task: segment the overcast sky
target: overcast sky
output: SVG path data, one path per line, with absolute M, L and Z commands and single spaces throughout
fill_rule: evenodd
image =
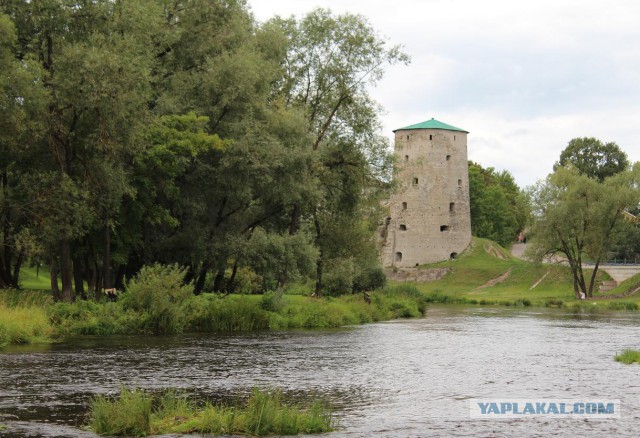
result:
M 412 58 L 411 65 L 390 67 L 385 78 L 371 93 L 386 109 L 383 121 L 385 132 L 392 139 L 392 130 L 432 118 L 468 130 L 469 158 L 485 167 L 509 171 L 521 187 L 531 185 L 551 172 L 553 165 L 571 138 L 588 136 L 615 142 L 627 153 L 632 162 L 640 161 L 640 1 L 636 0 L 483 0 L 248 0 L 257 21 L 263 22 L 275 15 L 300 17 L 316 7 L 330 8 L 334 13 L 350 12 L 364 15 L 374 28 L 393 45 L 400 44 Z

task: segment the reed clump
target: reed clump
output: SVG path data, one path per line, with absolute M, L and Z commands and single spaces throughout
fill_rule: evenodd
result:
M 640 363 L 640 350 L 625 349 L 622 353 L 615 356 L 615 360 L 619 362 L 626 363 L 624 364 Z
M 308 408 L 286 403 L 280 390 L 266 391 L 254 388 L 246 403 L 231 405 L 216 405 L 209 403 L 200 405 L 183 394 L 171 390 L 155 397 L 138 390 L 130 390 L 123 388 L 119 396 L 111 399 L 104 396 L 97 396 L 92 403 L 89 424 L 89 428 L 100 435 L 123 436 L 128 435 L 143 436 L 161 434 L 187 434 L 191 433 L 245 435 L 257 436 L 310 434 L 327 432 L 335 429 L 336 423 L 331 410 L 325 402 L 315 400 Z

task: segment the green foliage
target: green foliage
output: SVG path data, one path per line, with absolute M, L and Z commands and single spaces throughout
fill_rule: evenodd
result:
M 619 362 L 626 363 L 624 364 L 640 363 L 640 351 L 629 349 L 625 349 L 622 353 L 615 356 L 615 360 Z
M 101 435 L 124 435 L 145 436 L 150 434 L 187 433 L 264 436 L 269 435 L 292 435 L 329 432 L 335 428 L 335 422 L 330 408 L 323 402 L 316 400 L 306 409 L 285 403 L 282 391 L 265 391 L 255 388 L 244 406 L 215 406 L 207 403 L 200 408 L 195 401 L 188 400 L 185 395 L 170 390 L 157 397 L 153 397 L 140 390 L 130 390 L 123 388 L 119 397 L 112 399 L 102 396 L 95 397 L 92 403 L 89 426 L 95 432 Z M 152 410 L 152 405 L 158 406 Z
M 261 298 L 254 296 L 231 296 L 221 297 L 210 294 L 203 294 L 194 297 L 184 303 L 183 310 L 187 317 L 186 327 L 188 331 L 211 332 L 223 331 L 224 332 L 269 329 L 269 313 L 261 307 Z
M 0 347 L 11 344 L 22 344 L 51 342 L 54 329 L 49 321 L 45 310 L 39 306 L 28 306 L 8 307 L 0 302 Z
M 604 143 L 596 138 L 591 137 L 573 138 L 561 153 L 559 161 L 554 166 L 554 171 L 561 167 L 572 168 L 582 175 L 598 180 L 599 182 L 603 182 L 606 178 L 627 170 L 629 163 L 627 155 L 615 142 Z
M 636 163 L 631 170 L 624 171 L 606 179 L 602 182 L 563 167 L 559 168 L 544 181 L 531 189 L 530 195 L 536 210 L 536 219 L 533 225 L 530 252 L 538 261 L 550 254 L 562 253 L 567 260 L 572 271 L 575 294 L 582 290 L 589 298 L 594 290 L 597 269 L 592 270 L 590 278 L 586 277 L 583 267 L 583 260 L 589 260 L 597 264 L 604 260 L 614 240 L 616 224 L 622 221 L 622 216 L 625 209 L 637 205 L 640 201 L 640 191 L 638 187 L 640 180 L 640 163 Z
M 282 292 L 266 292 L 262 297 L 260 301 L 260 307 L 265 310 L 272 312 L 279 312 L 284 306 L 284 300 Z
M 513 242 L 517 234 L 524 229 L 530 214 L 526 199 L 516 184 L 511 174 L 506 171 L 498 172 L 491 168 L 483 169 L 478 163 L 469 162 L 469 180 L 471 225 L 473 235 L 495 241 L 504 246 Z
M 377 265 L 372 267 L 367 267 L 361 270 L 355 277 L 353 281 L 353 292 L 359 292 L 369 290 L 380 289 L 385 287 L 387 279 L 383 269 Z
M 137 389 L 130 390 L 123 387 L 118 397 L 114 399 L 101 395 L 94 398 L 91 404 L 89 427 L 95 432 L 100 435 L 131 436 L 146 436 L 150 433 L 151 429 L 152 397 L 141 390 Z
M 126 292 L 121 298 L 124 310 L 130 309 L 139 313 L 146 331 L 153 334 L 168 334 L 181 332 L 186 322 L 184 312 L 180 304 L 193 294 L 193 285 L 183 285 L 185 270 L 174 266 L 156 265 L 143 267 L 138 275 L 128 283 Z

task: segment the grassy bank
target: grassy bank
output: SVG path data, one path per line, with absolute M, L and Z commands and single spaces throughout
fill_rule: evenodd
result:
M 423 315 L 426 309 L 426 301 L 423 295 L 412 286 L 391 287 L 371 293 L 371 303 L 366 303 L 362 294 L 329 297 L 320 299 L 306 296 L 271 293 L 263 295 L 229 295 L 203 294 L 195 297 L 188 290 L 174 293 L 184 295 L 170 299 L 171 293 L 152 286 L 143 290 L 133 288 L 119 302 L 78 301 L 74 303 L 53 303 L 45 294 L 34 292 L 0 291 L 0 345 L 22 343 L 49 342 L 56 338 L 78 335 L 172 334 L 186 332 L 220 332 L 299 328 L 330 328 L 407 317 L 417 317 Z M 148 296 L 151 289 L 156 293 L 160 296 Z
M 129 284 L 127 292 L 117 302 L 99 303 L 91 301 L 78 301 L 72 304 L 53 303 L 46 292 L 0 291 L 0 346 L 12 343 L 48 342 L 52 339 L 75 335 L 168 334 L 187 332 L 223 332 L 247 330 L 302 328 L 328 328 L 423 315 L 429 303 L 454 303 L 485 305 L 563 307 L 579 312 L 596 312 L 606 310 L 638 310 L 640 306 L 640 293 L 633 292 L 640 287 L 640 275 L 626 281 L 605 296 L 596 293 L 596 299 L 584 301 L 576 300 L 573 293 L 571 274 L 566 266 L 531 263 L 512 257 L 509 252 L 491 241 L 474 238 L 472 246 L 456 259 L 423 267 L 419 269 L 445 269 L 449 272 L 439 280 L 426 283 L 392 283 L 389 287 L 371 293 L 371 303 L 366 303 L 362 294 L 347 294 L 339 297 L 313 298 L 307 295 L 270 293 L 262 295 L 229 295 L 205 294 L 194 296 L 190 287 L 181 284 L 182 275 L 177 269 L 156 266 L 142 271 L 140 276 Z
M 89 428 L 97 434 L 116 436 L 142 436 L 162 434 L 186 434 L 190 433 L 258 436 L 273 435 L 291 435 L 329 432 L 336 427 L 330 409 L 323 402 L 315 401 L 307 409 L 284 403 L 281 391 L 264 392 L 258 389 L 254 389 L 246 404 L 233 406 L 215 405 L 208 403 L 201 405 L 173 391 L 168 391 L 156 398 L 140 390 L 128 390 L 123 388 L 119 396 L 115 398 L 100 396 L 94 398 L 91 407 Z
M 640 351 L 638 350 L 626 349 L 622 353 L 615 356 L 615 360 L 619 362 L 626 363 L 624 364 L 640 363 Z
M 46 310 L 47 304 L 52 302 L 40 292 L 1 291 L 0 296 L 0 347 L 10 344 L 24 344 L 50 342 L 55 331 Z
M 450 272 L 439 280 L 426 283 L 414 284 L 417 289 L 424 294 L 428 302 L 491 305 L 553 307 L 571 308 L 579 311 L 618 310 L 639 310 L 640 293 L 626 296 L 622 295 L 640 284 L 640 275 L 621 284 L 617 289 L 604 294 L 595 293 L 593 300 L 582 301 L 576 300 L 572 287 L 572 276 L 567 266 L 531 263 L 514 257 L 506 250 L 495 243 L 484 239 L 474 238 L 471 247 L 456 259 L 430 265 L 421 266 L 420 269 L 446 269 Z M 598 275 L 598 282 L 609 277 L 602 270 Z M 616 294 L 616 298 L 605 298 Z

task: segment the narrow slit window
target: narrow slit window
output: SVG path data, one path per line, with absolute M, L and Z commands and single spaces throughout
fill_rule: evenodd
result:
M 407 135 L 406 138 L 406 140 L 409 140 L 409 135 Z
M 432 140 L 433 139 L 431 133 L 429 136 L 429 140 Z
M 396 252 L 395 255 L 395 261 L 398 262 L 402 261 L 402 252 Z
M 462 186 L 462 179 L 458 179 L 458 186 Z
M 446 161 L 449 161 L 451 159 L 451 155 L 446 155 Z
M 405 157 L 405 162 L 408 162 L 409 160 L 409 155 L 405 155 L 404 159 Z
M 399 228 L 402 231 L 406 231 L 407 229 L 406 225 L 405 224 L 401 224 L 400 223 Z
M 418 185 L 418 179 L 419 178 L 415 177 L 413 179 L 413 185 Z
M 405 211 L 407 210 L 407 202 L 402 202 L 402 210 Z
M 449 231 L 449 226 L 447 225 L 441 225 L 440 227 L 440 231 L 442 232 L 446 232 Z
M 456 140 L 456 136 L 454 134 L 454 142 Z
M 452 202 L 449 205 L 449 210 L 451 213 L 455 212 L 455 204 L 456 203 Z

